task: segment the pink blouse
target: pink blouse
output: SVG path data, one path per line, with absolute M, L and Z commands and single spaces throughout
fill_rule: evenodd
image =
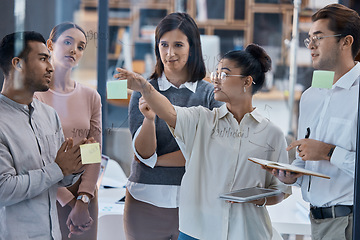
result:
M 97 142 L 102 143 L 101 98 L 97 91 L 91 88 L 85 86 L 79 83 L 75 83 L 75 89 L 69 93 L 59 93 L 50 89 L 45 92 L 36 92 L 34 97 L 53 107 L 59 115 L 65 137 L 68 138 L 72 137 L 75 145 L 84 138 L 94 137 Z M 85 166 L 85 171 L 81 178 L 81 182 L 79 186 L 78 192 L 85 192 L 93 196 L 96 187 L 96 183 L 100 168 L 100 164 L 90 164 Z M 74 198 L 73 194 L 64 187 L 59 187 L 57 195 L 57 199 L 62 206 L 64 206 Z

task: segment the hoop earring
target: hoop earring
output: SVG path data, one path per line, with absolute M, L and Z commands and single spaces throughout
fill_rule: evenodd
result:
M 246 93 L 246 89 L 244 85 L 244 93 Z

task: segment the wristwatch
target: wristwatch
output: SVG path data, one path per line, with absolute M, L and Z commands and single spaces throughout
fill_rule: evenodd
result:
M 86 195 L 79 195 L 77 198 L 77 200 L 80 200 L 85 203 L 88 204 L 90 203 L 90 198 Z

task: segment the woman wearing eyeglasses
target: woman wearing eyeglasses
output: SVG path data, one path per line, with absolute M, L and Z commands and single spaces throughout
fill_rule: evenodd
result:
M 123 79 L 127 79 L 129 88 L 141 92 L 148 105 L 148 111 L 153 111 L 168 124 L 180 147 L 186 161 L 186 171 L 181 185 L 179 215 L 180 219 L 179 228 L 180 232 L 179 239 L 196 239 L 217 240 L 221 239 L 268 240 L 272 238 L 272 226 L 265 205 L 271 205 L 282 201 L 285 195 L 292 193 L 290 188 L 278 181 L 274 176 L 247 160 L 250 157 L 262 158 L 276 162 L 287 162 L 286 142 L 281 130 L 260 114 L 252 104 L 252 95 L 264 86 L 265 74 L 271 67 L 271 59 L 261 47 L 251 44 L 243 51 L 233 51 L 226 54 L 219 62 L 216 73 L 211 73 L 211 80 L 214 85 L 214 99 L 225 102 L 223 106 L 210 110 L 200 106 L 187 108 L 174 106 L 160 94 L 142 77 L 122 69 L 118 69 L 119 73 L 114 76 Z M 219 195 L 226 192 L 255 186 L 266 188 L 279 189 L 282 193 L 276 196 L 245 203 L 232 203 L 220 199 Z

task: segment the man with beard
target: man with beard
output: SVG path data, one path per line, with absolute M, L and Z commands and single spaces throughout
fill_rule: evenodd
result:
M 82 166 L 79 145 L 73 146 L 72 139 L 64 140 L 60 121 L 54 109 L 33 98 L 34 91 L 48 91 L 53 71 L 53 67 L 49 61 L 50 57 L 43 38 L 41 34 L 34 32 L 19 32 L 5 36 L 0 45 L 0 67 L 4 74 L 4 82 L 0 97 L 0 233 L 0 239 L 61 239 L 56 206 L 56 194 L 58 186 L 66 186 L 72 184 L 77 178 L 77 174 Z M 82 143 L 86 142 L 85 138 Z

